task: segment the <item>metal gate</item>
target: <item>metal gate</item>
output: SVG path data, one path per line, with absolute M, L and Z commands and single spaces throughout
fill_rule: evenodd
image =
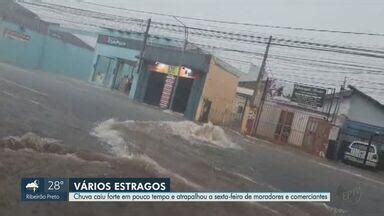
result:
M 310 117 L 309 118 L 303 141 L 303 147 L 304 149 L 312 154 L 324 157 L 327 151 L 329 134 L 330 133 L 331 125 L 328 121 L 322 119 Z

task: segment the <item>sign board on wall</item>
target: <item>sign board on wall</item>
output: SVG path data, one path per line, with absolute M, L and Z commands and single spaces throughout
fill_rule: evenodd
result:
M 171 66 L 173 65 L 169 66 L 168 74 L 175 75 L 173 76 L 178 76 L 179 74 L 180 69 L 179 68 L 181 67 L 175 66 Z
M 307 105 L 313 107 L 321 107 L 324 105 L 324 101 L 327 89 L 312 87 L 303 85 L 295 84 L 291 100 L 299 104 Z
M 160 103 L 160 107 L 164 109 L 168 109 L 170 100 L 171 98 L 172 92 L 175 82 L 175 76 L 171 75 L 168 75 L 165 81 L 165 83 L 161 97 Z
M 174 76 L 178 76 L 191 79 L 199 79 L 200 77 L 200 73 L 192 70 L 188 68 L 184 67 L 181 68 L 181 71 L 179 66 L 176 66 L 159 63 L 156 63 L 156 64 L 148 66 L 148 70 L 152 72 L 156 72 L 160 73 L 169 74 Z
M 23 42 L 27 42 L 30 41 L 31 37 L 31 36 L 28 35 L 23 33 L 8 29 L 9 28 L 5 28 L 3 32 L 3 34 L 4 36 L 9 38 L 15 40 Z
M 138 41 L 135 42 L 135 40 L 118 37 L 111 36 L 105 35 L 99 35 L 98 38 L 97 43 L 102 44 L 119 47 L 133 49 L 137 49 L 137 50 L 141 49 L 141 46 L 142 42 Z

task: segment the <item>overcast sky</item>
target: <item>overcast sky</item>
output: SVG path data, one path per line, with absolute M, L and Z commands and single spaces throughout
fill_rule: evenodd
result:
M 210 19 L 243 22 L 261 24 L 347 31 L 378 33 L 384 34 L 384 0 L 42 0 L 69 5 L 79 7 L 78 2 L 86 1 L 123 8 L 172 14 L 177 15 Z M 361 87 L 368 87 L 363 90 L 378 99 L 384 104 L 384 72 L 374 73 L 366 73 L 358 71 L 342 71 L 346 73 L 338 73 L 338 69 L 321 68 L 326 72 L 322 73 L 302 65 L 287 65 L 283 62 L 275 63 L 273 58 L 269 64 L 272 72 L 283 78 L 297 81 L 297 74 L 304 80 L 304 76 L 309 77 L 305 82 L 336 82 L 335 87 L 341 84 L 346 75 L 349 79 L 351 84 Z M 361 46 L 384 50 L 384 36 L 368 36 L 326 33 L 286 30 L 279 30 L 268 28 L 241 26 L 225 26 L 224 31 L 249 31 L 286 38 L 290 38 L 343 45 Z M 314 59 L 342 61 L 363 65 L 384 68 L 384 60 L 379 58 L 368 58 L 325 52 L 307 52 L 291 49 L 284 50 L 280 47 L 272 47 L 271 53 L 299 57 L 308 57 Z M 150 15 L 142 14 L 131 14 L 127 11 L 118 10 L 111 13 L 148 19 Z M 195 21 L 195 23 L 186 23 L 191 26 L 217 25 L 215 24 Z M 93 8 L 88 4 L 79 4 L 86 9 Z M 165 17 L 151 16 L 155 21 Z M 262 52 L 266 49 L 262 46 L 255 50 Z M 107 8 L 98 8 L 106 13 Z M 257 59 L 256 64 L 261 62 Z M 169 18 L 174 22 L 174 18 Z M 183 22 L 192 22 L 187 20 Z
M 379 33 L 384 33 L 384 0 L 41 0 L 64 4 L 68 4 L 72 2 L 92 2 L 114 6 L 139 10 L 150 11 L 185 16 L 223 20 L 272 25 L 288 26 L 308 28 L 329 29 L 334 30 Z M 357 45 L 378 46 L 384 48 L 384 37 L 347 35 L 343 34 L 316 33 L 297 31 L 278 31 L 268 28 L 253 28 L 252 30 L 267 34 L 280 34 L 294 36 L 300 36 L 331 41 L 352 43 Z M 247 27 L 241 26 L 241 28 L 248 30 Z M 142 14 L 143 18 L 147 15 Z
M 325 28 L 357 31 L 384 32 L 384 27 L 383 23 L 384 17 L 384 0 L 93 0 L 93 2 L 115 5 L 119 5 L 131 8 L 154 11 L 179 15 L 200 17 L 216 19 L 240 21 L 276 25 L 284 25 L 314 28 Z

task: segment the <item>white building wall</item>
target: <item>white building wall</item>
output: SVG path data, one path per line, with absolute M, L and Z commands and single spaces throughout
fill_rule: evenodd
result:
M 360 122 L 377 126 L 384 127 L 384 108 L 372 103 L 368 99 L 357 94 L 354 94 L 351 98 L 349 111 L 347 115 L 349 119 Z
M 278 124 L 282 108 L 275 104 L 271 103 L 266 103 L 263 108 L 262 114 L 260 115 L 260 119 L 259 126 L 257 130 L 257 135 L 269 138 L 274 139 L 274 134 L 276 130 L 277 124 Z
M 304 113 L 299 112 L 295 112 L 297 113 L 294 113 L 294 117 L 291 129 L 291 134 L 290 134 L 288 142 L 296 146 L 300 146 L 302 145 L 306 129 L 309 117 L 309 115 Z

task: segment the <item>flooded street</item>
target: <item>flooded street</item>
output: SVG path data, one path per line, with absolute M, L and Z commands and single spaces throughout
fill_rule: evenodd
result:
M 168 215 L 176 214 L 191 215 L 209 215 L 213 210 L 221 215 L 234 215 L 240 208 L 244 212 L 250 214 L 255 211 L 263 212 L 267 215 L 274 215 L 268 211 L 261 209 L 257 206 L 246 204 L 199 204 L 195 203 L 187 204 L 157 203 L 158 204 L 130 203 L 119 204 L 113 203 L 92 203 L 88 204 L 66 203 L 20 203 L 20 178 L 28 176 L 43 176 L 47 177 L 64 176 L 101 177 L 124 177 L 128 176 L 153 177 L 172 177 L 172 190 L 179 191 L 192 191 L 196 189 L 178 176 L 171 173 L 144 157 L 136 157 L 126 158 L 86 152 L 76 152 L 56 144 L 53 144 L 35 135 L 30 134 L 20 138 L 11 138 L 0 141 L 0 214 L 5 216 L 20 215 L 82 215 L 86 214 L 93 215 L 101 215 L 120 214 L 126 212 L 132 214 L 145 214 Z
M 376 173 L 326 161 L 286 147 L 274 145 L 265 141 L 246 138 L 230 130 L 210 125 L 199 125 L 172 114 L 147 106 L 129 101 L 124 95 L 49 74 L 31 72 L 0 65 L 0 123 L 2 140 L 0 147 L 0 215 L 108 215 L 128 213 L 133 214 L 178 215 L 218 215 L 266 215 L 358 215 L 374 213 L 380 208 L 384 210 L 380 204 L 384 189 L 382 173 Z M 177 203 L 94 203 L 90 204 L 74 203 L 20 203 L 20 177 L 50 177 L 171 177 L 172 191 L 187 191 L 296 192 L 331 192 L 333 196 L 331 203 Z M 360 191 L 360 198 L 344 199 L 343 193 L 358 187 Z

